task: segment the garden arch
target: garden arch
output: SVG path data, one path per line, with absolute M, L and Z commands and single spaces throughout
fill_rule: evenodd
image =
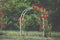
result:
M 20 27 L 20 36 L 22 31 L 21 29 L 21 25 L 23 24 L 21 24 L 24 19 L 24 17 L 27 12 L 28 11 L 32 9 L 33 10 L 37 10 L 41 12 L 41 17 L 42 21 L 43 33 L 43 38 L 44 36 L 44 32 L 46 25 L 48 28 L 48 10 L 47 10 L 43 7 L 36 4 L 32 5 L 34 6 L 28 8 L 24 10 L 23 11 L 19 19 L 20 23 L 19 21 Z M 44 23 L 45 22 L 47 23 Z

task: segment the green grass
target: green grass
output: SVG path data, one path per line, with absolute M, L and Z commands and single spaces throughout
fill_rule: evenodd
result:
M 26 38 L 26 36 L 21 37 L 23 36 L 20 37 L 20 32 L 18 31 L 2 31 L 6 33 L 5 34 L 0 36 L 0 38 L 7 38 L 17 40 L 56 40 L 52 38 L 49 39 L 48 37 L 47 39 L 42 37 L 38 38 L 28 38 L 30 37 Z M 41 34 L 42 36 L 42 32 L 34 31 L 30 31 L 26 32 L 27 33 L 29 34 L 27 35 L 36 35 Z M 60 32 L 52 32 L 52 35 L 60 35 Z M 25 32 L 24 32 L 23 34 L 25 34 Z

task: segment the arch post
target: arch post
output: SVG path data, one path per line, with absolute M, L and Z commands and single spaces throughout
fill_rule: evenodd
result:
M 21 15 L 19 21 L 20 21 L 19 25 L 20 23 L 20 37 L 22 34 L 22 21 L 21 23 L 22 19 L 22 17 L 23 19 L 27 11 L 28 11 L 32 9 L 32 7 L 30 7 L 24 10 L 23 11 Z

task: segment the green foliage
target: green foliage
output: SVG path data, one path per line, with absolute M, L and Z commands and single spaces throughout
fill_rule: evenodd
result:
M 39 6 L 43 6 L 47 8 L 48 9 L 50 9 L 50 6 L 52 9 L 51 4 L 51 0 L 43 1 L 45 0 L 5 0 L 7 1 L 3 0 L 4 1 L 0 2 L 0 7 L 1 9 L 5 9 L 6 11 L 4 18 L 5 21 L 5 25 L 11 24 L 15 25 L 15 24 L 19 27 L 18 23 L 16 22 L 19 20 L 17 20 L 21 14 L 23 10 L 31 6 L 33 6 L 33 4 L 36 4 L 34 3 L 41 5 Z M 39 12 L 35 12 L 38 13 L 36 14 L 27 15 L 25 16 L 26 22 L 23 26 L 27 27 L 25 26 L 31 26 L 35 27 L 36 25 L 41 23 L 41 20 L 37 20 L 39 19 L 38 15 L 37 15 Z M 26 13 L 28 14 L 28 12 Z M 38 19 L 36 19 L 37 17 Z M 32 13 L 32 12 L 31 11 L 31 13 Z M 40 15 L 40 14 L 39 13 L 39 15 Z
M 41 24 L 41 20 L 37 20 L 40 18 L 35 14 L 30 14 L 32 15 L 25 15 L 25 20 L 26 20 L 23 27 L 25 30 L 33 30 L 34 29 L 35 30 L 39 30 L 37 29 L 36 29 L 38 24 Z M 31 29 L 28 28 L 31 27 Z M 27 29 L 25 29 L 25 28 L 26 28 Z
M 19 28 L 18 26 L 19 26 L 17 22 L 19 17 L 24 9 L 29 6 L 27 4 L 27 3 L 22 2 L 18 0 L 9 0 L 5 1 L 2 1 L 0 5 L 1 10 L 2 9 L 3 9 L 7 10 L 4 12 L 6 12 L 4 16 L 5 25 L 4 23 L 5 27 L 7 25 L 11 25 L 12 24 L 16 26 Z M 3 2 L 4 2 L 4 3 L 3 4 Z M 16 24 L 17 25 L 15 25 L 15 24 Z

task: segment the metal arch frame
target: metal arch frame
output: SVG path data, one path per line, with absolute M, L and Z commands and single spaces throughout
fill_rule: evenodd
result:
M 23 19 L 25 15 L 27 11 L 28 11 L 34 8 L 30 7 L 24 10 L 23 11 L 20 17 L 23 17 Z M 21 31 L 22 33 L 21 26 L 21 18 L 20 21 L 20 37 L 21 35 Z
M 23 11 L 20 17 L 23 18 L 21 17 L 25 18 L 24 17 L 27 12 L 28 11 L 34 8 L 30 7 L 24 10 Z M 22 33 L 21 24 L 21 18 L 20 20 L 20 37 Z M 43 27 L 43 29 L 45 29 L 44 26 L 44 17 L 42 21 Z M 43 32 L 43 38 L 44 36 L 44 30 Z

